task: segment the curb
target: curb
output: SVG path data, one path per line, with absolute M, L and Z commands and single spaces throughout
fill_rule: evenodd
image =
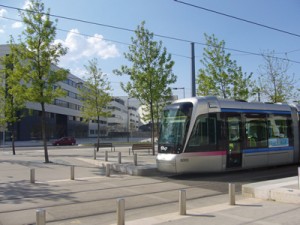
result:
M 106 169 L 106 165 L 109 164 L 111 165 L 111 169 L 116 172 L 119 172 L 134 176 L 151 176 L 162 175 L 162 173 L 157 170 L 157 166 L 153 164 L 136 166 L 130 163 L 125 163 L 121 164 L 103 161 L 89 159 L 83 158 L 76 158 L 76 159 L 92 164 L 97 166 L 101 166 Z
M 298 177 L 292 177 L 288 178 L 280 179 L 275 180 L 260 182 L 243 185 L 242 186 L 242 195 L 245 197 L 256 198 L 266 200 L 276 201 L 280 202 L 291 203 L 299 204 L 300 202 L 300 191 L 298 188 Z

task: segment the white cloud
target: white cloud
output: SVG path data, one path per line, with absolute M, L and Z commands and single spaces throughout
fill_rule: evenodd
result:
M 7 10 L 6 10 L 2 8 L 0 10 L 0 15 L 1 17 L 6 15 L 7 14 Z M 0 19 L 1 19 L 1 18 L 0 17 Z
M 16 22 L 12 24 L 12 28 L 15 29 L 21 28 L 23 26 L 22 22 Z
M 2 17 L 6 16 L 7 12 L 5 9 L 1 8 L 0 9 L 0 20 L 4 19 Z M 0 34 L 6 33 L 5 32 L 5 25 L 0 24 Z
M 32 3 L 28 0 L 26 0 L 24 3 L 23 7 L 21 8 L 25 9 L 29 9 L 29 8 L 31 4 Z
M 102 35 L 96 34 L 92 37 L 85 37 L 81 35 L 77 29 L 72 29 L 68 34 L 65 40 L 56 40 L 55 43 L 61 43 L 68 48 L 68 52 L 66 56 L 62 57 L 64 62 L 70 61 L 68 62 L 87 59 L 98 58 L 105 59 L 119 57 L 120 55 L 116 45 L 104 40 Z
M 85 68 L 81 67 L 72 67 L 74 68 L 70 68 L 70 72 L 75 75 L 83 79 L 86 77 L 86 73 L 87 73 Z

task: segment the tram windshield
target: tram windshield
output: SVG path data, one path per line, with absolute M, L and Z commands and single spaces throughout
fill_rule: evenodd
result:
M 193 107 L 192 103 L 181 103 L 179 104 L 174 104 L 167 107 L 164 109 L 161 124 L 159 142 L 159 147 L 158 152 L 163 153 L 182 153 L 184 143 L 186 138 L 186 134 L 189 126 L 189 123 Z

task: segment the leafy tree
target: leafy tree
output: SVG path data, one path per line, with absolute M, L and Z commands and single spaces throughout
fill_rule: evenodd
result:
M 225 52 L 225 41 L 220 41 L 213 35 L 209 36 L 205 33 L 206 43 L 207 48 L 204 48 L 203 59 L 199 61 L 203 64 L 204 68 L 200 69 L 197 81 L 198 87 L 198 95 L 213 95 L 225 98 L 230 98 L 247 100 L 251 93 L 251 89 L 253 86 L 253 82 L 251 82 L 252 73 L 248 75 L 242 72 L 242 68 L 237 66 L 237 62 L 230 59 L 231 55 Z
M 111 101 L 111 97 L 109 93 L 111 90 L 110 84 L 107 79 L 106 74 L 104 74 L 98 66 L 98 62 L 97 59 L 94 59 L 88 62 L 90 63 L 85 67 L 89 76 L 85 82 L 80 90 L 80 95 L 83 101 L 82 114 L 83 118 L 87 121 L 94 119 L 98 120 L 97 121 L 97 151 L 99 151 L 100 135 L 100 121 L 101 117 L 107 117 L 111 115 L 111 112 L 107 110 L 107 106 Z
M 172 69 L 174 65 L 174 61 L 171 60 L 171 55 L 167 53 L 167 49 L 162 46 L 162 41 L 158 42 L 153 40 L 154 35 L 144 27 L 145 22 L 142 22 L 135 31 L 136 37 L 131 38 L 132 43 L 129 47 L 129 52 L 124 54 L 125 58 L 132 64 L 131 67 L 123 65 L 120 70 L 115 70 L 115 73 L 119 75 L 126 74 L 130 76 L 130 81 L 126 84 L 122 83 L 121 86 L 123 90 L 129 94 L 129 96 L 138 99 L 150 111 L 147 115 L 152 125 L 152 135 L 153 155 L 155 154 L 154 139 L 154 127 L 155 117 L 157 117 L 157 113 L 155 113 L 155 107 L 164 103 L 171 97 L 171 88 L 167 86 L 176 82 L 176 76 L 173 74 Z
M 1 113 L 4 116 L 0 118 L 0 122 L 4 127 L 6 123 L 11 130 L 12 150 L 14 156 L 15 154 L 15 123 L 21 120 L 21 110 L 25 108 L 26 95 L 23 94 L 26 93 L 26 86 L 21 82 L 24 74 L 22 74 L 21 65 L 18 57 L 19 55 L 19 51 L 18 46 L 13 43 L 13 39 L 11 39 L 10 44 L 10 53 L 2 57 L 0 61 L 2 65 L 1 77 L 0 78 L 2 84 L 0 88 L 0 94 L 2 98 L 2 102 Z
M 20 55 L 22 58 L 23 68 L 25 76 L 23 78 L 24 82 L 28 85 L 27 96 L 29 101 L 40 103 L 41 109 L 41 128 L 44 147 L 45 162 L 50 163 L 47 149 L 46 124 L 46 119 L 45 104 L 51 104 L 55 98 L 62 96 L 66 93 L 57 85 L 58 82 L 66 80 L 67 78 L 68 71 L 63 69 L 53 69 L 52 66 L 57 64 L 60 57 L 66 54 L 67 49 L 63 48 L 61 44 L 54 44 L 56 33 L 56 21 L 54 22 L 50 21 L 50 12 L 49 8 L 45 13 L 44 4 L 39 0 L 31 0 L 30 3 L 29 9 L 24 12 L 20 12 L 24 24 L 26 28 L 23 32 L 20 38 L 20 46 L 21 50 Z
M 262 55 L 264 60 L 264 64 L 259 67 L 259 72 L 260 76 L 258 82 L 258 87 L 262 95 L 266 97 L 268 102 L 269 101 L 274 103 L 279 102 L 286 102 L 291 99 L 296 98 L 296 92 L 294 91 L 295 85 L 295 81 L 294 76 L 288 75 L 288 70 L 290 66 L 288 60 L 281 59 L 275 56 L 274 51 L 268 51 Z

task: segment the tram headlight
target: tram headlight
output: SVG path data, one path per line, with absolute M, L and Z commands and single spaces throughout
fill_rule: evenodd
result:
M 158 154 L 157 156 L 157 160 L 162 161 L 174 161 L 176 156 L 177 155 L 169 154 Z

